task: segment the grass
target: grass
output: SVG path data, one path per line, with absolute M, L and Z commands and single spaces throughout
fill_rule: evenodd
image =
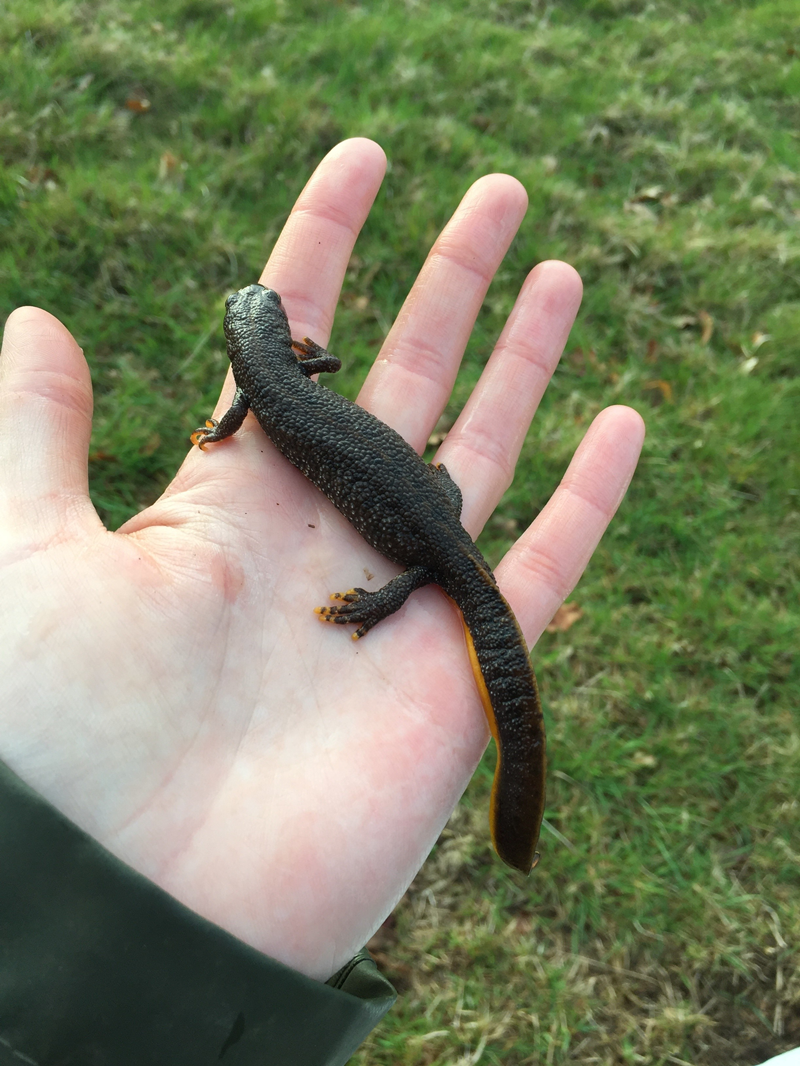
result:
M 519 464 L 518 476 L 481 543 L 495 561 L 544 503 L 592 416 L 609 402 L 630 402 L 644 413 L 650 429 L 642 463 L 622 510 L 573 598 L 584 614 L 569 630 L 545 634 L 534 655 L 547 704 L 551 766 L 543 864 L 527 882 L 507 873 L 489 853 L 485 817 L 494 754 L 489 752 L 433 855 L 372 947 L 402 993 L 398 1006 L 352 1060 L 359 1066 L 571 1063 L 748 1066 L 800 1041 L 800 909 L 798 601 L 798 438 L 800 30 L 790 0 L 669 0 L 326 2 L 147 0 L 8 0 L 0 26 L 0 310 L 35 302 L 62 317 L 87 351 L 98 396 L 90 480 L 97 507 L 113 527 L 159 494 L 184 453 L 187 434 L 209 410 L 226 366 L 220 327 L 223 296 L 256 276 L 296 195 L 321 155 L 345 135 L 372 135 L 388 152 L 392 168 L 352 261 L 332 343 L 349 357 L 335 384 L 352 396 L 435 235 L 472 179 L 495 169 L 517 174 L 531 194 L 531 212 L 486 300 L 450 408 L 456 412 L 476 378 L 527 269 L 542 257 L 565 257 L 582 272 L 584 307 Z

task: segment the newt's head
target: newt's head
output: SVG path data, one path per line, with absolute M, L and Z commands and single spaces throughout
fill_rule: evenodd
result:
M 258 284 L 250 284 L 227 297 L 224 321 L 224 330 L 229 343 L 229 354 L 233 343 L 234 350 L 246 342 L 246 338 L 259 339 L 261 343 L 277 342 L 279 348 L 289 348 L 291 340 L 287 317 L 280 296 L 276 291 Z
M 285 316 L 280 295 L 274 290 L 258 284 L 251 284 L 228 296 L 226 300 L 226 318 L 232 315 L 247 315 L 255 312 Z

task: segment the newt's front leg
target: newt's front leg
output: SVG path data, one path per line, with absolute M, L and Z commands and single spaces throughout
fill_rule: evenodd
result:
M 232 404 L 220 421 L 211 418 L 206 421 L 206 426 L 196 429 L 190 436 L 191 442 L 203 449 L 206 444 L 216 442 L 234 434 L 241 426 L 246 416 L 250 406 L 248 398 L 242 390 L 237 387 Z
M 292 340 L 292 347 L 298 359 L 298 365 L 303 374 L 308 377 L 318 373 L 334 373 L 341 369 L 341 360 L 307 337 L 301 342 Z

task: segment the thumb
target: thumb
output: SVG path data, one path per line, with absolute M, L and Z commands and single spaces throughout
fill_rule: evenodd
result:
M 34 307 L 22 307 L 11 313 L 6 322 L 0 358 L 0 498 L 5 523 L 46 538 L 69 525 L 71 520 L 97 517 L 88 496 L 88 451 L 92 418 L 92 391 L 89 371 L 83 353 L 67 329 L 52 314 Z

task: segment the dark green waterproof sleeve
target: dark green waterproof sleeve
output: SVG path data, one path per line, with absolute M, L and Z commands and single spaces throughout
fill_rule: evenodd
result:
M 110 854 L 0 763 L 0 1066 L 211 1066 L 334 1066 L 345 1062 L 394 1001 L 395 992 L 364 951 L 325 984 L 312 980 L 267 957 L 196 914 Z

